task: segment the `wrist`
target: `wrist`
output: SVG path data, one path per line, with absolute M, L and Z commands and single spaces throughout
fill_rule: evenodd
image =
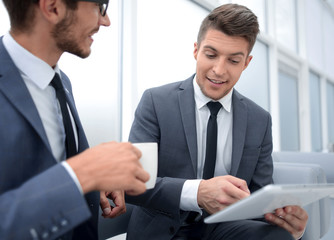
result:
M 202 200 L 203 192 L 203 186 L 204 186 L 206 182 L 207 181 L 202 179 L 199 184 L 198 189 L 197 196 L 197 200 L 198 206 L 202 209 L 204 208 L 203 199 Z
M 76 156 L 71 158 L 66 161 L 67 163 L 72 169 L 76 176 L 81 186 L 83 194 L 84 193 L 85 194 L 92 191 L 97 190 L 97 183 L 96 185 L 97 178 L 96 178 L 91 175 L 93 174 L 88 164 L 86 164 L 82 157 L 79 160 L 80 154 Z

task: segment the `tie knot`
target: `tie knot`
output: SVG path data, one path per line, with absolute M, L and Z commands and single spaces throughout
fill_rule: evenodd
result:
M 60 77 L 58 73 L 55 73 L 55 74 L 50 84 L 56 89 L 54 90 L 58 90 L 63 89 L 63 85 L 62 85 Z
M 211 115 L 216 116 L 217 116 L 217 115 L 219 111 L 222 106 L 220 102 L 213 102 L 211 101 L 207 103 L 207 105 L 210 111 Z

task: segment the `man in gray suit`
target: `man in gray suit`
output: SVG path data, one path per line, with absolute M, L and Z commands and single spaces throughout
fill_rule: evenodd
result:
M 127 197 L 127 201 L 138 205 L 133 211 L 128 230 L 128 239 L 255 239 L 299 239 L 303 233 L 307 220 L 307 212 L 298 206 L 289 206 L 282 209 L 277 209 L 276 214 L 267 214 L 263 220 L 247 220 L 205 225 L 202 217 L 214 213 L 247 196 L 251 193 L 272 182 L 273 165 L 271 156 L 272 150 L 271 119 L 270 114 L 233 89 L 242 72 L 248 65 L 252 58 L 250 54 L 259 31 L 257 17 L 247 8 L 239 5 L 229 4 L 216 8 L 203 20 L 194 49 L 194 56 L 197 62 L 196 74 L 185 81 L 178 82 L 145 91 L 137 108 L 129 139 L 132 142 L 158 142 L 159 148 L 158 178 L 155 188 L 138 197 Z M 208 118 L 211 118 L 208 103 L 213 102 L 221 108 L 215 114 L 218 131 L 216 151 L 206 144 Z M 207 157 L 214 152 L 216 163 L 211 177 L 202 177 L 206 171 Z
M 109 0 L 3 0 L 8 11 L 11 23 L 10 32 L 0 38 L 0 217 L 0 239 L 97 239 L 97 224 L 100 195 L 98 191 L 111 191 L 116 204 L 114 208 L 105 210 L 105 217 L 114 217 L 125 211 L 124 191 L 134 194 L 142 193 L 146 190 L 145 183 L 149 178 L 148 173 L 143 170 L 139 162 L 141 153 L 129 143 L 110 142 L 88 149 L 88 144 L 75 106 L 70 82 L 66 75 L 58 68 L 57 62 L 65 51 L 84 58 L 89 55 L 92 42 L 92 35 L 98 32 L 99 26 L 109 26 L 110 22 L 106 11 Z M 52 79 L 57 80 L 61 87 L 60 90 L 67 102 L 61 110 L 58 103 L 58 89 L 50 85 Z M 65 146 L 69 138 L 65 129 L 70 125 L 74 134 L 71 145 L 74 155 L 69 154 Z M 70 109 L 68 125 L 63 126 L 62 121 L 66 115 L 61 111 Z

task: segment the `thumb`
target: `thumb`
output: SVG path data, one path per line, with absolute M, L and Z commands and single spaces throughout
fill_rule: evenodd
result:
M 108 199 L 103 191 L 101 191 L 100 194 L 100 205 L 102 212 L 103 210 L 103 215 L 109 215 L 111 211 L 111 206 L 108 200 Z

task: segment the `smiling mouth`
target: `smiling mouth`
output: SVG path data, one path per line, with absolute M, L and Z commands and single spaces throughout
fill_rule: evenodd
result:
M 207 78 L 209 81 L 215 84 L 222 84 L 228 82 L 226 81 L 220 81 L 208 78 Z
M 94 29 L 91 33 L 90 32 L 89 38 L 93 39 L 93 35 L 97 33 L 99 30 L 99 28 Z

